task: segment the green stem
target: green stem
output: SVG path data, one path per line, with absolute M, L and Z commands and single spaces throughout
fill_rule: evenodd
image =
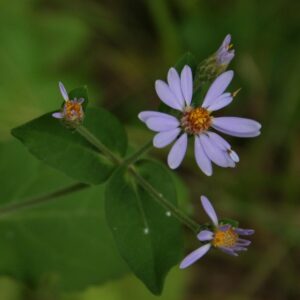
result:
M 160 204 L 168 211 L 170 211 L 172 215 L 182 223 L 186 225 L 189 228 L 196 233 L 198 233 L 200 229 L 200 226 L 192 219 L 175 206 L 169 201 L 160 193 L 146 180 L 132 167 L 131 168 L 130 166 L 129 171 L 136 180 L 139 185 L 152 195 L 155 200 Z
M 134 164 L 141 156 L 152 148 L 152 140 L 149 141 L 137 151 L 133 153 L 133 154 L 128 157 L 123 161 L 123 165 L 128 166 Z
M 50 193 L 45 195 L 35 197 L 22 201 L 15 203 L 10 204 L 1 208 L 0 209 L 0 216 L 1 216 L 13 213 L 17 211 L 23 210 L 39 205 L 43 204 L 55 198 L 60 197 L 86 188 L 90 186 L 89 185 L 82 183 L 77 183 Z

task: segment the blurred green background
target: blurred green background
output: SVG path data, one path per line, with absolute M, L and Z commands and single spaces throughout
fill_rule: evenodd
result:
M 10 135 L 10 129 L 44 113 L 59 108 L 61 98 L 57 86 L 59 80 L 63 81 L 68 89 L 87 84 L 89 88 L 91 101 L 95 105 L 101 105 L 110 110 L 126 125 L 131 143 L 138 146 L 153 135 L 137 120 L 138 111 L 155 108 L 159 102 L 154 90 L 154 81 L 158 78 L 164 79 L 168 69 L 185 51 L 191 51 L 199 59 L 205 58 L 217 49 L 227 33 L 232 33 L 236 56 L 231 65 L 236 74 L 231 90 L 242 86 L 242 90 L 232 105 L 224 110 L 224 115 L 237 115 L 254 118 L 263 124 L 262 136 L 253 140 L 229 139 L 234 148 L 240 155 L 241 161 L 236 169 L 228 170 L 215 167 L 213 178 L 206 178 L 195 165 L 192 151 L 178 172 L 183 177 L 189 189 L 181 191 L 181 197 L 194 200 L 188 208 L 200 222 L 208 220 L 200 209 L 199 196 L 205 193 L 215 204 L 220 215 L 240 220 L 242 226 L 257 229 L 249 252 L 235 259 L 213 251 L 204 259 L 186 271 L 173 270 L 167 279 L 165 291 L 159 299 L 169 300 L 222 299 L 300 299 L 300 158 L 300 33 L 300 2 L 296 0 L 222 0 L 201 1 L 197 0 L 125 0 L 121 1 L 71 0 L 12 0 L 0 2 L 0 106 L 1 178 L 11 176 L 0 184 L 2 190 L 24 182 L 11 169 L 8 162 L 16 160 L 16 152 L 20 160 L 18 167 L 30 170 L 32 164 L 39 164 Z M 138 280 L 130 276 L 126 276 L 121 279 L 75 292 L 66 292 L 62 294 L 43 283 L 36 287 L 26 287 L 8 276 L 0 279 L 0 300 L 23 300 L 27 299 L 50 300 L 127 300 L 154 299 Z M 197 242 L 187 233 L 187 252 L 197 247 Z M 152 152 L 157 158 L 165 160 L 168 149 Z M 51 174 L 52 187 L 61 185 L 61 177 Z M 15 151 L 4 151 L 8 146 Z M 21 158 L 23 154 L 26 159 L 26 165 Z

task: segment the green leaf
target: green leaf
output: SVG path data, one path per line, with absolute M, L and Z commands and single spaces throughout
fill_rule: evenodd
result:
M 137 186 L 133 177 L 124 173 L 124 169 L 119 169 L 110 179 L 107 185 L 106 192 L 106 215 L 109 226 L 113 233 L 119 251 L 133 272 L 149 289 L 153 294 L 161 294 L 165 277 L 171 267 L 175 265 L 181 257 L 182 249 L 182 240 L 180 224 L 162 208 L 148 192 Z M 157 162 L 143 161 L 138 166 L 139 172 L 146 180 L 172 203 L 176 204 L 176 189 L 168 170 L 163 166 Z
M 106 224 L 104 212 L 104 186 L 89 187 L 79 192 L 63 196 L 36 207 L 32 207 L 9 214 L 0 214 L 0 275 L 8 275 L 33 287 L 46 282 L 67 291 L 73 291 L 85 288 L 91 285 L 100 284 L 123 275 L 127 270 L 126 266 L 118 253 L 110 231 Z M 43 195 L 73 183 L 69 178 L 36 160 L 19 145 L 15 143 L 11 145 L 0 145 L 0 172 L 7 175 L 1 178 L 2 183 L 7 189 L 0 189 L 0 202 L 2 206 L 20 202 L 34 195 Z M 20 161 L 24 162 L 21 169 Z
M 114 165 L 81 136 L 77 133 L 67 129 L 56 119 L 55 119 L 48 113 L 23 125 L 12 130 L 12 134 L 22 142 L 34 156 L 53 167 L 63 172 L 70 177 L 89 184 L 98 184 L 104 182 L 110 175 L 114 169 Z M 123 157 L 127 148 L 127 139 L 126 134 L 122 126 L 116 118 L 107 111 L 101 108 L 88 108 L 86 112 L 84 126 L 100 140 L 112 151 Z
M 187 52 L 178 60 L 174 67 L 175 67 L 179 74 L 185 65 L 189 65 L 191 68 L 194 75 L 195 73 L 196 67 L 197 65 L 196 60 L 193 54 L 189 52 Z

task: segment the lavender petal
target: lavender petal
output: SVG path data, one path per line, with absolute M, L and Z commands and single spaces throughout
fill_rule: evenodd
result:
M 223 65 L 228 65 L 234 57 L 235 53 L 235 51 L 234 49 L 230 49 L 231 36 L 229 33 L 225 38 L 219 49 L 218 49 L 216 57 L 217 59 L 218 64 Z
M 187 106 L 189 106 L 191 103 L 193 92 L 193 79 L 192 72 L 191 68 L 187 65 L 185 65 L 181 73 L 181 87 L 184 98 Z
M 234 251 L 246 251 L 249 250 L 245 247 L 235 245 L 233 248 Z
M 203 241 L 208 241 L 213 239 L 213 232 L 209 230 L 202 230 L 197 236 L 198 240 Z
M 163 117 L 168 118 L 168 117 L 172 118 L 174 117 L 168 114 L 155 111 L 143 111 L 138 114 L 138 118 L 143 122 L 144 122 L 148 121 L 146 120 L 152 117 Z
M 215 226 L 218 226 L 218 218 L 214 209 L 211 203 L 206 196 L 201 196 L 201 200 L 202 206 L 204 210 L 211 220 Z
M 59 87 L 61 94 L 65 101 L 68 101 L 69 99 L 69 98 L 68 94 L 62 82 L 59 82 Z
M 202 107 L 206 108 L 212 104 L 224 91 L 228 86 L 230 83 L 232 79 L 234 74 L 233 71 L 227 71 L 218 76 L 212 84 L 209 89 L 205 97 L 203 102 Z
M 168 84 L 170 89 L 176 97 L 178 104 L 179 102 L 180 107 L 184 108 L 185 105 L 184 100 L 184 99 L 181 88 L 181 82 L 180 77 L 176 69 L 174 68 L 170 68 L 167 78 Z
M 174 109 L 181 111 L 183 110 L 183 107 L 180 106 L 175 95 L 173 93 L 169 87 L 165 82 L 161 80 L 157 80 L 155 83 L 155 89 L 157 94 L 161 101 L 165 103 L 168 106 Z
M 210 111 L 216 111 L 223 108 L 227 106 L 232 102 L 233 98 L 231 94 L 229 93 L 224 93 L 215 99 L 207 108 Z
M 180 269 L 182 269 L 186 268 L 197 261 L 198 260 L 202 257 L 208 252 L 211 247 L 211 243 L 210 245 L 209 243 L 197 249 L 191 253 L 187 256 L 185 258 L 181 263 L 180 265 Z
M 219 225 L 218 230 L 219 230 L 224 232 L 230 229 L 231 227 L 231 225 L 229 224 L 225 224 L 220 226 Z
M 238 163 L 240 159 L 239 158 L 238 154 L 234 151 L 232 149 L 231 151 L 230 149 L 229 154 L 232 160 L 236 163 Z
M 251 243 L 251 241 L 244 239 L 238 238 L 236 245 L 241 246 L 249 246 Z
M 247 235 L 252 235 L 256 232 L 252 229 L 249 229 L 235 228 L 235 232 L 239 235 L 244 235 L 249 236 Z
M 233 248 L 223 247 L 219 247 L 219 249 L 225 253 L 230 255 L 233 256 L 238 256 L 238 254 L 234 252 L 234 249 Z
M 85 100 L 84 98 L 80 98 L 76 101 L 80 104 L 83 104 Z
M 160 132 L 161 131 L 168 131 L 177 128 L 180 124 L 180 123 L 175 117 L 168 115 L 168 117 L 151 117 L 147 119 L 146 124 L 148 128 L 154 131 Z
M 207 156 L 205 152 L 198 136 L 195 136 L 195 143 L 194 148 L 195 157 L 197 164 L 204 174 L 208 176 L 211 176 L 213 172 L 212 165 L 211 161 L 210 160 Z
M 60 112 L 54 112 L 56 113 L 52 113 L 52 116 L 57 119 L 63 119 L 64 117 L 64 115 Z
M 200 137 L 200 141 L 208 158 L 212 161 L 217 165 L 221 167 L 228 167 L 228 162 L 225 155 L 225 152 L 218 147 L 206 134 L 201 134 Z
M 231 35 L 229 34 L 227 34 L 222 43 L 219 49 L 220 50 L 224 48 L 228 48 L 229 44 L 230 46 L 231 39 Z
M 173 142 L 177 137 L 181 131 L 181 129 L 179 128 L 178 128 L 168 131 L 161 132 L 155 135 L 153 142 L 154 147 L 159 148 L 163 148 Z
M 233 160 L 229 154 L 228 152 L 224 152 L 224 154 L 227 160 L 228 166 L 228 167 L 233 168 L 236 166 L 236 162 L 234 161 Z
M 185 133 L 180 136 L 180 137 L 174 144 L 171 149 L 168 156 L 168 164 L 171 169 L 176 169 L 181 163 L 185 155 L 187 148 L 187 142 L 188 138 L 186 133 Z
M 234 117 L 216 117 L 218 118 L 213 118 L 212 125 L 212 127 L 220 131 L 234 136 L 243 137 L 253 137 L 258 135 L 261 127 L 261 125 L 257 122 L 253 120 L 244 118 Z
M 223 150 L 225 151 L 231 149 L 231 145 L 224 139 L 219 135 L 216 133 L 209 131 L 206 132 L 210 139 Z

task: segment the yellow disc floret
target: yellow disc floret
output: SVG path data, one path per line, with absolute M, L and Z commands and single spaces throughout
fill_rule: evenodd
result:
M 75 128 L 81 124 L 84 118 L 84 111 L 82 105 L 83 99 L 81 100 L 73 99 L 75 100 L 71 100 L 65 101 L 65 103 L 62 112 L 63 117 L 62 120 L 65 126 L 71 128 Z
M 212 245 L 216 247 L 233 247 L 236 243 L 239 236 L 238 235 L 232 228 L 233 227 L 228 227 L 228 228 L 224 230 L 220 229 L 219 228 L 215 231 L 213 240 L 212 241 Z
M 207 130 L 211 126 L 212 118 L 210 115 L 209 111 L 207 109 L 200 107 L 196 107 L 198 108 L 190 108 L 185 111 L 183 116 L 181 120 L 181 125 L 184 131 L 188 133 L 189 134 L 199 134 Z
M 83 112 L 81 103 L 80 103 L 73 101 L 69 101 L 71 100 L 67 101 L 66 102 L 64 107 L 65 111 L 65 118 L 69 120 L 72 120 L 78 118 L 82 118 Z

